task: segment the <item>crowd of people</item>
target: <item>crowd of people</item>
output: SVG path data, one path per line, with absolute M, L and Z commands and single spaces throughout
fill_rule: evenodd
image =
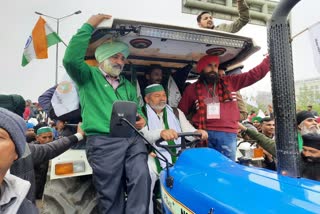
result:
M 86 154 L 93 171 L 93 183 L 97 193 L 100 213 L 153 213 L 152 193 L 160 172 L 164 167 L 164 162 L 158 159 L 159 154 L 152 148 L 147 147 L 140 135 L 134 134 L 129 137 L 114 137 L 110 135 L 110 122 L 113 103 L 117 100 L 132 101 L 137 103 L 137 119 L 135 126 L 152 144 L 161 137 L 167 145 L 179 144 L 178 132 L 192 132 L 199 133 L 201 142 L 197 147 L 207 147 L 217 150 L 232 161 L 236 161 L 237 142 L 240 138 L 255 140 L 264 150 L 264 167 L 271 170 L 276 170 L 277 162 L 274 134 L 276 128 L 272 111 L 269 117 L 262 118 L 248 112 L 238 91 L 262 79 L 269 71 L 269 55 L 254 68 L 247 72 L 235 75 L 225 75 L 218 56 L 206 55 L 198 60 L 196 70 L 199 74 L 199 79 L 186 87 L 179 103 L 178 108 L 168 105 L 168 97 L 166 89 L 162 84 L 162 66 L 154 66 L 146 73 L 147 84 L 142 93 L 145 104 L 142 108 L 138 104 L 136 89 L 121 73 L 124 67 L 126 59 L 130 53 L 128 44 L 118 41 L 113 41 L 99 45 L 94 53 L 99 66 L 88 65 L 84 59 L 92 33 L 99 24 L 106 19 L 110 19 L 111 15 L 97 14 L 89 18 L 72 38 L 66 50 L 63 62 L 65 69 L 77 86 L 80 100 L 82 122 L 75 131 L 66 125 L 66 121 L 57 118 L 51 120 L 52 107 L 49 101 L 57 85 L 39 97 L 40 106 L 18 95 L 1 95 L 0 102 L 0 213 L 37 213 L 34 200 L 42 198 L 48 167 L 48 161 L 62 153 L 86 137 Z M 319 181 L 320 151 L 320 131 L 315 112 L 310 110 L 297 113 L 297 129 L 302 160 L 302 176 Z M 238 0 L 239 19 L 231 23 L 215 26 L 210 13 L 204 12 L 197 17 L 198 27 L 236 33 L 249 22 L 249 8 L 244 0 Z M 173 165 L 177 157 L 162 149 L 155 146 Z M 180 149 L 176 149 L 171 152 L 178 153 Z

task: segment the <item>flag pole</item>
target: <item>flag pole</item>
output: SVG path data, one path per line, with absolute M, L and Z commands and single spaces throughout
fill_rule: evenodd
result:
M 320 23 L 320 21 L 317 22 L 304 29 L 291 37 L 291 41 L 294 41 L 292 40 L 306 31 L 313 27 L 319 23 Z
M 55 73 L 55 85 L 59 84 L 58 83 L 58 63 L 59 47 L 59 43 L 57 43 L 56 46 L 56 66 L 55 70 L 56 68 Z M 57 34 L 59 37 L 59 27 L 60 19 L 57 19 Z
M 58 18 L 41 13 L 36 11 L 35 13 L 38 15 L 40 15 L 53 19 L 57 22 L 57 32 L 56 32 L 59 37 L 59 28 L 60 20 L 61 20 L 74 15 L 80 14 L 82 12 L 79 10 L 71 14 Z M 59 53 L 59 43 L 57 43 L 56 46 L 56 60 L 55 77 L 55 85 L 59 84 L 58 83 L 58 69 Z M 66 43 L 61 39 L 62 43 L 67 47 Z

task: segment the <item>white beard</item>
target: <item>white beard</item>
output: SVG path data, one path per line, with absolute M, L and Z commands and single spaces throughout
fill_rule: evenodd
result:
M 313 126 L 309 128 L 308 128 L 304 125 L 302 125 L 301 128 L 301 135 L 312 134 L 320 134 L 320 130 L 317 126 Z
M 166 106 L 166 103 L 165 102 L 161 102 L 161 103 L 157 105 L 153 105 L 152 103 L 149 104 L 151 108 L 158 111 L 162 111 Z
M 121 72 L 123 68 L 123 67 L 117 64 L 113 63 L 111 63 L 109 59 L 107 59 L 103 61 L 100 65 L 100 69 L 106 73 L 107 74 L 113 77 L 118 77 Z

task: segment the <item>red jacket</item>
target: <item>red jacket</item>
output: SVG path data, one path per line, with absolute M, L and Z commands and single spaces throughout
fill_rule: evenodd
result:
M 207 130 L 222 131 L 224 132 L 237 133 L 238 127 L 239 116 L 239 112 L 236 100 L 220 103 L 220 119 L 206 119 L 206 126 Z M 248 72 L 236 75 L 221 77 L 228 86 L 228 90 L 232 93 L 251 85 L 263 78 L 269 71 L 269 57 L 267 57 L 257 66 L 249 71 Z M 180 109 L 187 115 L 190 113 L 191 109 L 194 104 L 196 100 L 198 100 L 196 89 L 196 83 L 193 83 L 186 88 L 180 101 L 178 108 Z M 199 112 L 197 111 L 192 118 L 192 122 L 197 128 L 199 124 Z M 211 97 L 208 92 L 204 84 L 201 82 L 201 93 L 206 97 Z M 216 88 L 215 94 L 218 94 L 218 89 Z

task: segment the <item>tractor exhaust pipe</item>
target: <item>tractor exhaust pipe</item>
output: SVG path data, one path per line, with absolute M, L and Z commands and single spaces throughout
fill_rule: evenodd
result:
M 296 114 L 294 79 L 292 57 L 292 50 L 290 38 L 290 27 L 287 18 L 291 9 L 301 0 L 282 0 L 277 6 L 268 25 L 268 44 L 270 56 L 271 81 L 272 85 L 272 92 L 276 129 L 275 137 L 276 141 L 277 157 L 277 168 L 278 174 L 294 177 L 300 177 L 300 169 L 299 165 L 300 155 L 298 149 L 297 137 Z

